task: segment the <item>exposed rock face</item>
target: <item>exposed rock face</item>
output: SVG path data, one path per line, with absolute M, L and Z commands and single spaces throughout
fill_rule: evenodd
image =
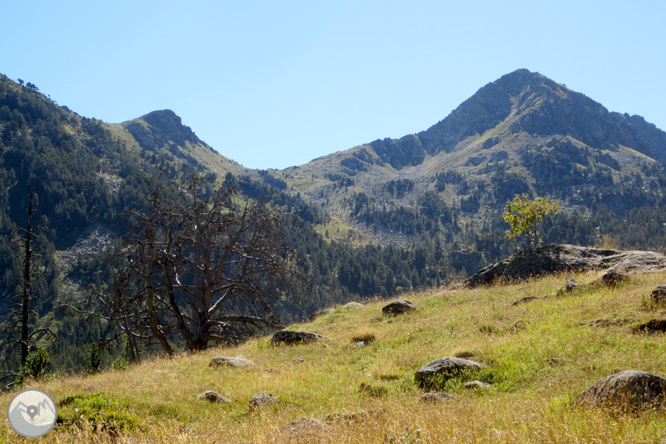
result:
M 237 368 L 246 367 L 253 367 L 257 365 L 243 356 L 229 357 L 220 356 L 218 357 L 214 357 L 209 365 L 210 366 L 219 366 L 224 365 Z
M 397 300 L 383 307 L 382 311 L 384 315 L 397 315 L 412 311 L 416 309 L 415 305 L 411 302 L 407 300 Z
M 441 385 L 449 379 L 453 378 L 463 371 L 477 371 L 483 368 L 487 368 L 487 366 L 481 363 L 461 358 L 451 357 L 443 357 L 432 361 L 418 369 L 415 375 L 415 381 L 418 386 L 423 389 L 427 389 Z
M 218 392 L 212 391 L 207 391 L 197 396 L 199 400 L 205 400 L 212 403 L 231 403 L 232 401 L 224 396 L 217 393 Z
M 172 143 L 184 148 L 187 141 L 195 145 L 200 144 L 204 144 L 194 133 L 190 127 L 183 125 L 180 117 L 170 110 L 152 111 L 138 119 L 124 124 L 126 128 L 135 138 L 143 148 L 151 150 Z M 144 125 L 139 121 L 143 119 Z
M 579 395 L 577 402 L 582 405 L 590 407 L 612 408 L 622 411 L 637 411 L 655 408 L 664 408 L 666 393 L 666 378 L 646 372 L 630 370 L 614 374 L 599 380 Z
M 323 337 L 317 334 L 306 332 L 284 331 L 279 331 L 272 336 L 271 342 L 273 345 L 277 345 L 283 343 L 287 345 L 292 345 L 305 344 L 319 341 L 323 339 Z
M 666 257 L 658 253 L 645 251 L 624 251 L 590 248 L 563 244 L 543 247 L 532 251 L 525 250 L 517 253 L 508 259 L 484 268 L 463 282 L 461 286 L 467 288 L 472 288 L 483 285 L 523 280 L 552 273 L 595 270 L 604 269 L 623 275 L 666 270 Z
M 263 392 L 259 392 L 250 399 L 249 405 L 252 410 L 266 406 L 272 405 L 278 402 L 279 397 L 275 396 L 272 394 L 268 394 Z

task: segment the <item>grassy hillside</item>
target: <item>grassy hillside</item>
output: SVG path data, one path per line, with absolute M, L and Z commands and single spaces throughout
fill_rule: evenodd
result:
M 645 300 L 655 286 L 664 283 L 664 274 L 649 274 L 635 277 L 618 289 L 588 288 L 557 297 L 557 291 L 571 275 L 548 277 L 534 282 L 473 290 L 435 291 L 403 295 L 417 305 L 417 311 L 390 319 L 381 315 L 382 301 L 348 309 L 341 307 L 309 324 L 295 325 L 290 329 L 317 332 L 328 339 L 311 345 L 273 347 L 265 337 L 232 349 L 216 349 L 200 354 L 153 360 L 126 370 L 108 371 L 94 376 L 64 377 L 26 383 L 27 387 L 43 389 L 59 402 L 59 415 L 67 422 L 42 438 L 41 442 L 236 442 L 435 443 L 440 442 L 489 443 L 542 442 L 550 443 L 607 442 L 661 443 L 666 441 L 666 417 L 653 412 L 629 417 L 606 411 L 586 411 L 573 405 L 577 395 L 595 381 L 616 371 L 632 369 L 666 375 L 666 337 L 633 332 L 634 327 L 647 320 L 664 317 L 663 311 L 649 307 Z M 423 392 L 414 385 L 414 371 L 434 358 L 456 355 L 467 356 L 490 365 L 489 369 L 448 382 L 444 390 L 458 400 L 429 404 L 418 400 Z M 328 413 L 365 412 L 353 422 L 312 422 L 319 431 L 298 441 L 286 426 L 301 417 L 321 420 Z M 254 368 L 209 367 L 210 358 L 243 355 L 257 364 Z M 278 404 L 252 411 L 247 402 L 259 391 L 280 396 Z M 214 390 L 232 400 L 231 404 L 211 404 L 196 397 L 205 390 Z M 471 378 L 494 384 L 490 389 L 467 389 L 462 385 Z M 1 442 L 17 442 L 6 421 L 0 428 Z M 591 282 L 599 275 L 592 273 L 574 276 L 580 284 Z M 515 306 L 511 303 L 527 296 L 549 297 Z M 358 337 L 376 338 L 361 348 L 356 344 Z M 4 411 L 13 393 L 5 393 L 0 399 Z

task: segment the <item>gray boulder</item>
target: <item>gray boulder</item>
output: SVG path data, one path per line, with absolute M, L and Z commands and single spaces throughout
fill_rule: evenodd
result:
M 343 305 L 342 307 L 345 309 L 353 309 L 361 307 L 363 307 L 363 304 L 356 302 L 350 302 L 348 303 Z
M 328 414 L 324 416 L 323 421 L 327 423 L 342 423 L 349 424 L 359 422 L 368 418 L 368 413 L 364 412 L 340 412 Z
M 199 400 L 205 400 L 212 403 L 231 403 L 232 401 L 224 396 L 217 393 L 218 392 L 212 391 L 207 391 L 197 396 Z
M 423 389 L 428 389 L 442 386 L 446 381 L 455 377 L 463 371 L 477 371 L 483 368 L 488 368 L 485 364 L 461 358 L 453 357 L 443 357 L 432 361 L 418 369 L 415 375 L 415 381 L 418 386 Z
M 382 311 L 384 315 L 397 315 L 412 311 L 416 309 L 415 305 L 411 302 L 407 300 L 397 300 L 383 307 Z
M 528 296 L 526 296 L 512 303 L 512 306 L 516 306 L 521 304 L 531 302 L 535 300 L 544 299 L 544 297 Z
M 432 393 L 426 393 L 421 396 L 420 399 L 421 402 L 430 403 L 434 403 L 444 401 L 452 401 L 458 399 L 453 396 L 443 392 L 434 392 Z
M 566 293 L 570 293 L 574 291 L 578 288 L 578 283 L 574 280 L 576 279 L 570 278 L 567 282 L 563 287 L 558 290 L 558 294 L 560 295 Z
M 611 269 L 598 279 L 592 282 L 592 284 L 598 286 L 602 287 L 615 288 L 629 279 L 625 274 L 619 273 Z
M 253 396 L 249 402 L 250 409 L 254 410 L 255 409 L 263 407 L 272 405 L 278 402 L 279 397 L 275 396 L 272 394 L 268 394 L 263 392 L 259 392 Z
M 646 372 L 630 370 L 617 373 L 599 380 L 579 395 L 577 402 L 581 405 L 594 408 L 607 408 L 616 409 L 623 412 L 634 412 L 656 408 L 662 409 L 665 405 L 666 389 L 666 378 Z
M 626 275 L 650 272 L 657 272 L 666 270 L 666 257 L 658 253 L 646 251 L 622 251 L 592 248 L 563 244 L 543 247 L 533 250 L 524 250 L 516 253 L 506 260 L 488 266 L 480 270 L 457 287 L 472 288 L 480 286 L 490 286 L 498 283 L 513 282 L 554 273 L 596 270 L 614 271 L 619 274 Z
M 289 345 L 293 345 L 306 344 L 319 341 L 323 339 L 323 337 L 317 334 L 307 332 L 285 331 L 279 331 L 272 336 L 271 342 L 273 345 L 284 344 Z
M 474 381 L 465 382 L 464 387 L 469 389 L 486 388 L 492 388 L 492 385 L 478 380 L 474 380 Z
M 666 306 L 666 285 L 658 285 L 652 292 L 650 296 L 650 301 L 654 304 L 658 306 Z
M 642 333 L 651 334 L 666 333 L 666 319 L 652 319 L 633 328 L 633 333 Z
M 208 366 L 228 366 L 236 368 L 249 367 L 253 367 L 257 365 L 243 356 L 229 357 L 219 356 L 213 358 Z
M 315 320 L 317 318 L 321 316 L 333 313 L 336 310 L 333 308 L 324 308 L 326 309 L 321 309 L 317 311 L 309 316 L 309 321 L 311 322 Z

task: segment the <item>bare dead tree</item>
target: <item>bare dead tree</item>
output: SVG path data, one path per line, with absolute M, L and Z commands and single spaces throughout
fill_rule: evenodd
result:
M 48 327 L 30 330 L 31 317 L 38 314 L 31 309 L 31 302 L 34 298 L 32 291 L 35 282 L 44 275 L 39 269 L 37 261 L 39 257 L 39 249 L 35 248 L 35 239 L 41 231 L 41 224 L 33 225 L 33 206 L 35 198 L 34 190 L 32 190 L 29 199 L 27 227 L 20 229 L 21 235 L 17 235 L 12 243 L 18 252 L 16 257 L 22 257 L 22 294 L 20 302 L 10 305 L 8 309 L 13 310 L 9 317 L 12 322 L 8 329 L 19 331 L 19 338 L 6 338 L 0 346 L 7 349 L 9 353 L 5 358 L 11 358 L 12 351 L 17 345 L 20 350 L 20 368 L 25 365 L 30 352 L 37 348 L 33 345 L 36 339 L 41 339 L 47 337 L 57 341 L 57 335 Z M 19 373 L 9 371 L 0 380 L 19 378 Z
M 194 176 L 187 182 L 157 182 L 147 200 L 147 209 L 131 213 L 131 230 L 114 254 L 116 271 L 116 293 L 100 296 L 108 316 L 130 336 L 140 340 L 149 337 L 156 340 L 167 354 L 174 354 L 174 338 L 181 338 L 188 350 L 202 350 L 216 343 L 227 343 L 254 330 L 281 327 L 272 305 L 288 294 L 292 294 L 302 282 L 297 267 L 297 254 L 282 241 L 284 215 L 258 201 L 241 199 L 232 183 L 226 182 L 214 189 L 214 178 Z

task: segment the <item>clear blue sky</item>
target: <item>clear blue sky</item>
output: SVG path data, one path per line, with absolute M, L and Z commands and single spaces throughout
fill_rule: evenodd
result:
M 444 1 L 426 0 L 392 1 L 359 0 L 315 1 L 138 0 L 92 1 L 25 1 L 3 1 L 0 34 L 0 73 L 35 83 L 45 95 L 83 115 L 112 123 L 126 121 L 158 109 L 172 109 L 202 139 L 224 155 L 252 168 L 279 168 L 306 163 L 312 159 L 380 138 L 398 137 L 423 130 L 441 120 L 482 86 L 519 67 L 539 72 L 602 103 L 608 110 L 638 114 L 666 131 L 666 1 L 641 1 Z

